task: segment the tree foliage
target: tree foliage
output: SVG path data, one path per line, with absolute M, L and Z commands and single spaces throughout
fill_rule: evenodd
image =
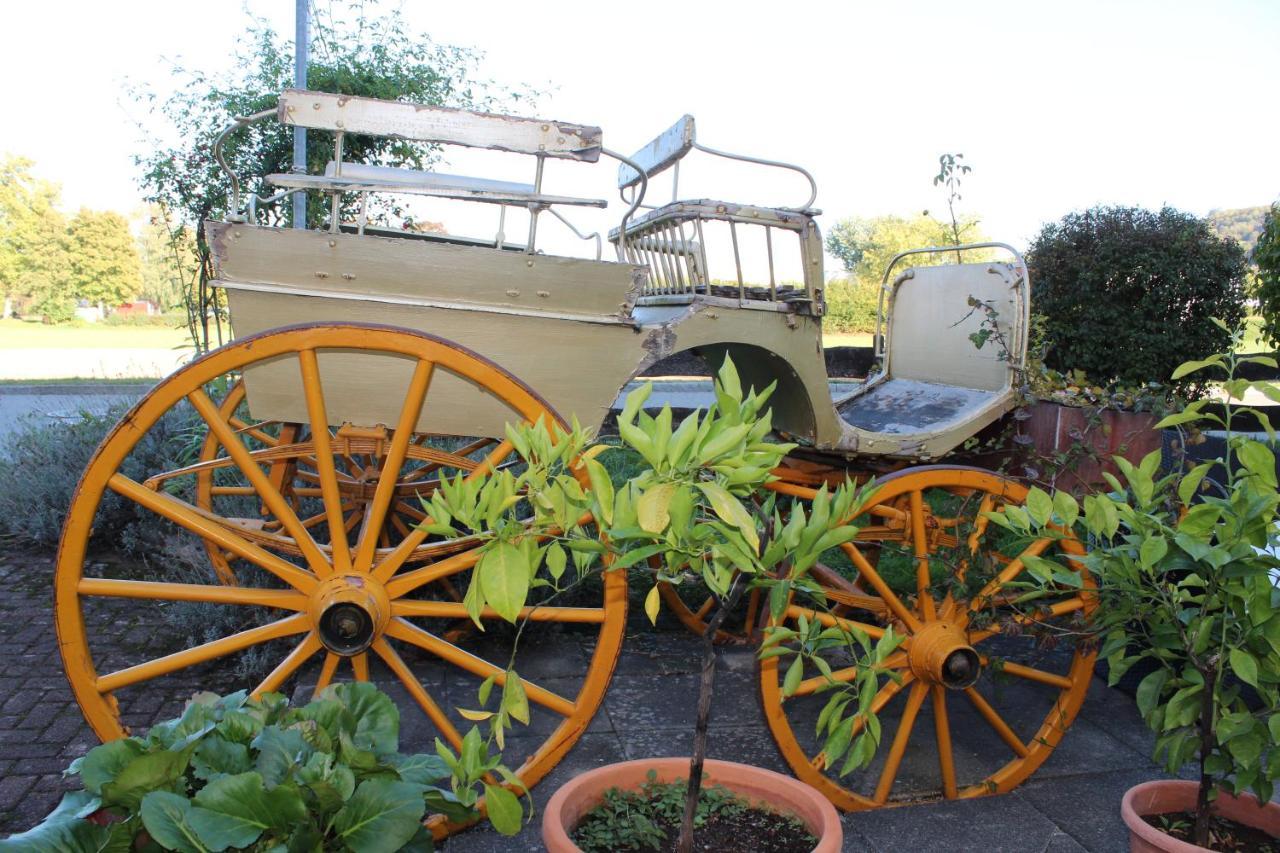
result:
M 1244 252 L 1235 241 L 1217 236 L 1203 220 L 1172 208 L 1152 211 L 1134 207 L 1097 207 L 1044 226 L 1027 252 L 1034 310 L 1045 317 L 1049 349 L 1045 362 L 1059 370 L 1082 370 L 1096 383 L 1173 383 L 1189 390 L 1193 379 L 1173 379 L 1174 370 L 1187 358 L 1201 358 L 1225 348 L 1231 335 L 1210 320 L 1217 317 L 1233 327 L 1244 315 L 1246 265 Z
M 35 178 L 31 173 L 33 161 L 8 155 L 0 164 L 0 294 L 7 302 L 18 297 L 30 297 L 38 308 L 48 308 L 59 314 L 70 314 L 72 307 L 71 294 L 59 286 L 64 280 L 66 265 L 66 249 L 64 241 L 65 221 L 57 209 L 61 192 L 57 185 Z
M 842 220 L 829 230 L 826 239 L 826 250 L 841 261 L 844 269 L 860 280 L 879 282 L 892 258 L 907 249 L 953 244 L 952 225 L 943 223 L 925 214 L 910 217 L 887 215 L 867 218 L 853 217 Z M 965 241 L 974 242 L 983 240 L 975 218 L 962 216 L 958 220 L 959 231 Z M 911 264 L 917 266 L 945 263 L 950 256 L 940 253 L 935 255 L 925 255 L 912 259 Z
M 1274 346 L 1280 344 L 1280 204 L 1275 204 L 1266 214 L 1253 256 L 1257 269 L 1256 295 L 1263 320 L 1263 335 Z
M 172 94 L 162 98 L 146 86 L 134 88 L 133 97 L 149 109 L 148 130 L 159 139 L 177 140 L 170 144 L 160 143 L 136 158 L 146 201 L 159 205 L 175 218 L 179 240 L 195 234 L 200 261 L 199 307 L 190 312 L 194 322 L 203 324 L 216 304 L 206 286 L 211 276 L 208 248 L 197 230 L 204 220 L 223 219 L 232 212 L 230 182 L 213 157 L 213 146 L 220 132 L 235 118 L 273 109 L 280 91 L 293 86 L 293 45 L 261 20 L 251 19 L 251 26 L 232 51 L 231 70 L 216 74 L 175 66 Z M 340 12 L 315 7 L 307 85 L 312 90 L 422 104 L 484 110 L 503 109 L 534 94 L 523 87 L 501 88 L 475 76 L 479 54 L 471 50 L 438 44 L 408 26 L 399 6 L 367 1 Z M 244 179 L 244 191 L 269 194 L 275 189 L 264 184 L 265 175 L 292 170 L 293 130 L 268 119 L 227 137 L 223 152 L 231 168 Z M 434 147 L 397 139 L 351 135 L 344 141 L 344 161 L 425 169 L 438 159 Z M 334 153 L 330 134 L 310 132 L 307 141 L 307 167 L 312 173 L 321 172 Z M 370 202 L 370 221 L 412 225 L 412 215 L 393 203 Z M 328 215 L 328 201 L 313 193 L 307 208 L 308 226 L 322 225 Z M 261 210 L 267 224 L 281 225 L 289 220 L 288 198 Z M 208 328 L 194 329 L 199 346 L 208 346 Z
M 1211 228 L 1220 236 L 1235 239 L 1248 253 L 1252 251 L 1264 227 L 1264 221 L 1270 209 L 1264 205 L 1260 206 L 1234 209 L 1213 209 L 1207 214 L 1206 219 Z
M 193 231 L 177 226 L 160 206 L 151 205 L 137 241 L 141 262 L 142 283 L 140 294 L 142 298 L 150 300 L 166 311 L 183 307 L 185 294 L 192 283 L 198 262 Z
M 75 298 L 110 307 L 114 307 L 135 297 L 142 285 L 139 255 L 125 218 L 116 212 L 97 212 L 82 208 L 69 224 L 67 231 L 67 243 L 73 250 L 68 253 L 68 283 Z

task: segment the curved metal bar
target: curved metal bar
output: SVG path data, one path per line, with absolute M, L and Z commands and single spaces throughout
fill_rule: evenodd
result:
M 885 326 L 885 305 L 886 295 L 890 292 L 889 277 L 895 265 L 902 259 L 911 255 L 969 251 L 987 248 L 1001 249 L 1012 255 L 1016 260 L 1021 272 L 1022 285 L 1021 310 L 1021 327 L 1018 331 L 1020 339 L 1025 337 L 1030 318 L 1029 273 L 1025 260 L 1019 251 L 1007 243 L 993 241 L 952 246 L 935 246 L 912 249 L 901 252 L 895 256 L 886 267 L 878 297 L 876 330 L 874 340 L 876 348 L 875 356 L 882 359 L 886 353 Z M 1026 352 L 1025 340 L 1018 340 L 1014 347 L 1019 350 L 1017 367 L 1025 368 Z
M 286 189 L 268 197 L 264 197 L 256 193 L 250 193 L 247 202 L 247 212 L 246 219 L 251 224 L 256 223 L 257 207 L 260 204 L 271 204 L 293 194 L 298 190 Z
M 213 146 L 213 156 L 219 165 L 230 179 L 232 191 L 232 204 L 228 217 L 229 221 L 235 221 L 239 217 L 240 201 L 240 179 L 224 158 L 222 152 L 222 147 L 227 137 L 233 132 L 255 122 L 276 114 L 277 110 L 275 107 L 246 116 L 236 117 L 233 122 L 220 133 Z
M 596 244 L 596 260 L 599 261 L 602 256 L 602 247 L 603 243 L 602 238 L 598 231 L 586 236 L 574 226 L 569 220 L 553 207 L 549 207 L 545 209 L 568 227 L 576 236 L 583 240 L 589 240 L 594 239 Z
M 809 210 L 816 200 L 817 194 L 816 181 L 808 171 L 801 167 L 793 164 L 732 153 L 710 148 L 695 141 L 691 144 L 692 148 L 712 155 L 744 162 L 790 170 L 798 173 L 804 177 L 810 185 L 811 193 L 805 204 L 794 209 L 800 211 Z
M 631 159 L 609 149 L 602 147 L 601 153 L 627 165 L 636 170 L 640 177 L 640 191 L 635 196 L 629 208 L 622 218 L 620 225 L 618 247 L 623 254 L 624 261 L 627 236 L 627 224 L 636 211 L 640 208 L 648 188 L 648 177 L 642 167 Z

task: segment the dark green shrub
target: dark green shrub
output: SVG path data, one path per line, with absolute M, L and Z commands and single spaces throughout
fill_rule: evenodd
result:
M 874 331 L 876 322 L 879 282 L 850 277 L 830 280 L 825 287 L 826 314 L 824 320 L 824 330 L 833 333 L 870 333 Z
M 1257 267 L 1257 286 L 1256 293 L 1263 322 L 1262 336 L 1272 346 L 1280 345 L 1280 203 L 1272 206 L 1267 214 L 1253 253 L 1253 259 Z
M 1223 350 L 1230 343 L 1230 334 L 1210 319 L 1216 317 L 1232 328 L 1244 317 L 1246 264 L 1243 250 L 1235 241 L 1216 236 L 1204 220 L 1168 207 L 1157 212 L 1134 207 L 1097 207 L 1044 226 L 1027 253 L 1034 311 L 1045 316 L 1050 347 L 1046 360 L 1051 368 L 1083 371 L 1096 383 L 1120 382 L 1131 385 L 1153 382 L 1168 383 L 1179 364 Z

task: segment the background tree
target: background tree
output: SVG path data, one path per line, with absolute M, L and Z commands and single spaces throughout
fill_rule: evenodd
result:
M 1230 334 L 1210 320 L 1216 317 L 1232 328 L 1245 316 L 1245 252 L 1235 240 L 1217 236 L 1203 219 L 1168 207 L 1159 211 L 1118 207 L 1097 207 L 1044 226 L 1027 252 L 1035 311 L 1044 316 L 1049 348 L 1045 361 L 1056 370 L 1082 370 L 1096 383 L 1120 382 L 1135 385 L 1151 382 L 1170 383 L 1175 369 L 1185 361 L 1220 352 L 1230 344 Z
M 113 308 L 134 298 L 141 288 L 141 263 L 128 223 L 122 215 L 112 211 L 98 212 L 82 208 L 69 224 L 67 231 L 68 269 L 70 290 L 74 297 L 102 307 Z
M 262 20 L 251 19 L 250 27 L 232 51 L 231 71 L 212 74 L 176 66 L 171 95 L 162 98 L 146 86 L 135 89 L 135 97 L 150 109 L 150 129 L 155 137 L 180 140 L 174 145 L 160 145 L 136 158 L 146 199 L 171 212 L 178 227 L 195 235 L 200 275 L 190 316 L 197 347 L 209 347 L 209 309 L 220 310 L 207 284 L 211 275 L 209 252 L 199 228 L 204 221 L 228 216 L 230 183 L 213 158 L 213 141 L 234 118 L 273 108 L 280 90 L 293 86 L 293 45 Z M 508 109 L 533 95 L 527 88 L 502 88 L 474 76 L 479 53 L 438 43 L 408 27 L 399 6 L 367 1 L 340 13 L 316 6 L 307 86 L 318 91 L 469 109 Z M 229 163 L 246 180 L 245 191 L 267 193 L 263 175 L 290 171 L 292 164 L 292 129 L 267 120 L 229 138 L 223 149 Z M 426 169 L 439 157 L 433 146 L 386 138 L 352 136 L 346 139 L 344 156 L 348 161 Z M 318 173 L 332 157 L 332 142 L 327 133 L 308 134 L 307 169 Z M 371 203 L 371 222 L 411 224 L 410 214 L 392 202 Z M 313 194 L 308 203 L 308 225 L 320 225 L 328 214 L 327 201 Z M 288 200 L 264 208 L 265 221 L 272 225 L 287 222 Z
M 136 243 L 141 262 L 141 285 L 140 296 L 155 303 L 165 312 L 183 306 L 186 293 L 191 284 L 198 264 L 193 230 L 177 226 L 162 207 L 153 204 L 146 212 Z
M 1266 205 L 1253 207 L 1233 209 L 1216 209 L 1209 212 L 1205 219 L 1218 235 L 1237 240 L 1247 252 L 1251 252 L 1263 230 L 1264 222 L 1269 210 Z
M 57 209 L 60 191 L 56 184 L 40 180 L 31 175 L 32 161 L 8 155 L 0 164 L 0 294 L 3 298 L 3 317 L 11 316 L 15 299 L 31 298 L 30 313 L 47 313 L 56 320 L 71 316 L 74 304 L 65 288 L 66 256 L 63 238 L 66 223 Z
M 1256 293 L 1263 322 L 1262 334 L 1272 346 L 1280 345 L 1280 203 L 1272 205 L 1264 219 L 1253 255 L 1256 266 Z

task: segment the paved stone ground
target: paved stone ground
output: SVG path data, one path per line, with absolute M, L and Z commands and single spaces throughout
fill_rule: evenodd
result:
M 1162 774 L 1149 760 L 1151 739 L 1127 696 L 1095 682 L 1083 712 L 1055 754 L 1028 783 L 1009 795 L 962 802 L 945 802 L 845 815 L 846 850 L 871 850 L 1120 851 L 1128 846 L 1118 813 L 1119 798 L 1128 786 Z M 51 613 L 51 556 L 0 548 L 0 645 L 6 652 L 0 660 L 0 834 L 26 828 L 45 816 L 66 788 L 60 770 L 96 743 L 71 696 L 57 653 Z M 688 753 L 697 655 L 693 639 L 677 632 L 659 633 L 636 626 L 629 635 L 604 707 L 573 751 L 533 792 L 540 808 L 560 783 L 588 769 L 620 759 Z M 787 772 L 766 730 L 758 704 L 751 652 L 733 649 L 723 655 L 711 740 L 710 754 Z M 167 684 L 165 691 L 136 696 L 126 722 L 139 729 L 180 713 L 182 698 L 199 688 L 229 690 L 227 670 L 209 664 Z M 139 616 L 137 609 L 125 606 L 94 613 L 88 630 L 118 633 L 122 645 L 136 650 L 162 647 L 174 629 Z M 537 819 L 521 835 L 510 839 L 476 828 L 445 842 L 445 853 L 539 850 Z M 550 687 L 564 673 L 581 670 L 590 644 L 569 642 L 518 666 Z M 461 701 L 475 686 L 459 682 L 446 688 L 446 698 Z M 405 724 L 405 740 L 417 739 L 411 725 Z

